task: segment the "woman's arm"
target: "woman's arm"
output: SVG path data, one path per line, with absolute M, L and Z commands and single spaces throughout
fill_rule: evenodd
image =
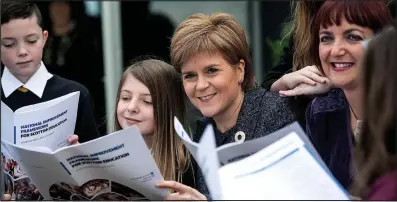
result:
M 316 66 L 312 65 L 313 66 L 307 66 L 304 68 L 294 72 L 286 74 L 279 79 L 271 86 L 270 90 L 274 92 L 293 90 L 299 86 L 302 84 L 305 84 L 304 87 L 309 87 L 304 94 L 314 94 L 318 91 L 323 91 L 327 92 L 330 90 L 326 88 L 331 86 L 329 81 Z M 311 87 L 316 87 L 316 89 L 312 89 Z
M 276 66 L 272 67 L 268 73 L 266 74 L 264 82 L 260 86 L 264 88 L 274 92 L 284 91 L 281 95 L 288 96 L 292 96 L 306 94 L 304 95 L 318 94 L 318 92 L 322 93 L 327 92 L 330 90 L 331 85 L 327 82 L 327 78 L 323 76 L 316 66 L 308 66 L 298 71 L 292 72 L 293 60 L 293 53 L 294 45 L 293 38 L 291 35 L 288 46 L 284 47 L 284 52 Z M 299 86 L 296 90 L 295 88 Z

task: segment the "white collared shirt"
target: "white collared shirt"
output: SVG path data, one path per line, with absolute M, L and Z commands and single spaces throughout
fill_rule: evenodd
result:
M 27 89 L 34 93 L 36 95 L 41 98 L 43 94 L 47 81 L 53 76 L 52 74 L 48 72 L 43 62 L 41 62 L 40 66 L 38 69 L 26 83 L 25 85 L 12 74 L 9 71 L 7 67 L 5 67 L 1 81 L 2 88 L 4 92 L 4 94 L 6 98 L 12 94 L 17 89 L 22 86 Z

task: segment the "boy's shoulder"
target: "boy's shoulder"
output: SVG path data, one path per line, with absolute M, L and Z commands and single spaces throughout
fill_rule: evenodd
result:
M 56 92 L 64 94 L 67 94 L 73 92 L 80 91 L 80 96 L 85 96 L 89 94 L 90 94 L 87 88 L 83 85 L 75 81 L 67 79 L 57 75 L 53 74 L 53 77 L 47 81 L 46 88 L 49 92 Z

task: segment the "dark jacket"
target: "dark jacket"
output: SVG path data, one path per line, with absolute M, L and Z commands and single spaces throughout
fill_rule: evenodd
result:
M 307 109 L 306 116 L 306 132 L 313 145 L 316 149 L 331 172 L 344 188 L 348 188 L 352 180 L 350 163 L 351 164 L 353 142 L 353 136 L 350 125 L 350 112 L 349 105 L 342 89 L 334 89 L 325 96 L 319 96 L 312 101 Z
M 236 125 L 224 133 L 217 130 L 215 122 L 212 118 L 206 118 L 202 121 L 198 121 L 197 128 L 192 139 L 196 142 L 200 142 L 199 141 L 207 123 L 213 123 L 217 147 L 235 141 L 235 134 L 240 131 L 245 133 L 245 140 L 249 140 L 261 137 L 280 129 L 296 120 L 295 111 L 291 105 L 291 98 L 281 97 L 277 93 L 271 92 L 262 88 L 255 88 L 246 92 L 238 117 Z M 199 167 L 195 164 L 195 169 L 196 189 L 209 198 L 209 192 L 205 183 L 204 178 Z

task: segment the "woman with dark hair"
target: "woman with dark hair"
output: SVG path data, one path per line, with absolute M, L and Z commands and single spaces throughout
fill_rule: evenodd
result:
M 357 148 L 354 158 L 355 166 L 358 168 L 356 174 L 352 192 L 366 200 L 397 200 L 396 189 L 396 182 L 397 178 L 396 171 L 396 125 L 397 81 L 396 77 L 397 73 L 397 24 L 395 27 L 389 28 L 373 38 L 370 43 L 362 64 L 363 78 L 363 91 L 366 92 L 363 96 L 363 131 L 361 136 L 357 143 Z
M 358 76 L 360 69 L 359 63 L 364 53 L 363 42 L 369 39 L 384 27 L 391 24 L 392 19 L 387 6 L 383 1 L 326 1 L 319 10 L 316 15 L 312 29 L 312 34 L 316 45 L 312 51 L 312 55 L 319 55 L 315 60 L 315 65 L 323 67 L 319 70 L 324 73 L 336 88 L 332 90 L 326 95 L 315 98 L 308 107 L 306 113 L 306 131 L 313 144 L 332 173 L 346 189 L 352 181 L 350 169 L 352 148 L 355 141 L 360 135 L 363 114 L 362 113 L 362 105 L 363 85 Z
M 314 69 L 314 56 L 312 55 L 310 50 L 313 46 L 314 41 L 310 30 L 317 12 L 324 2 L 323 0 L 314 1 L 312 0 L 303 0 L 299 1 L 291 1 L 292 13 L 292 28 L 288 35 L 290 35 L 289 44 L 282 50 L 284 51 L 279 61 L 266 75 L 264 81 L 260 86 L 273 91 L 281 91 L 281 94 L 288 96 L 316 94 L 329 90 L 330 85 L 319 85 L 324 78 L 320 78 L 322 75 Z M 396 3 L 391 0 L 386 0 L 384 1 L 389 7 L 393 16 L 395 16 L 395 9 L 393 4 L 397 5 Z M 303 84 L 308 84 L 303 87 L 294 88 L 303 83 Z M 305 96 L 301 96 L 298 98 L 305 98 Z M 301 72 L 294 73 L 299 70 Z M 311 74 L 313 72 L 317 75 Z M 316 89 L 312 87 L 317 86 Z M 310 68 L 306 67 L 313 66 Z M 307 88 L 309 86 L 312 88 Z
M 320 95 L 328 92 L 332 89 L 332 84 L 329 80 L 319 69 L 314 62 L 317 55 L 313 55 L 311 50 L 314 46 L 313 36 L 310 30 L 313 24 L 316 13 L 324 2 L 325 1 L 301 0 L 301 1 L 292 1 L 292 29 L 289 34 L 291 35 L 290 38 L 289 45 L 284 48 L 284 53 L 281 57 L 277 65 L 270 69 L 270 70 L 266 75 L 264 81 L 261 86 L 274 92 L 278 92 L 283 96 L 296 96 L 295 103 L 299 122 L 304 128 L 305 124 L 305 110 L 315 95 Z M 386 5 L 389 5 L 389 9 L 394 10 L 394 8 L 390 0 L 385 0 Z

